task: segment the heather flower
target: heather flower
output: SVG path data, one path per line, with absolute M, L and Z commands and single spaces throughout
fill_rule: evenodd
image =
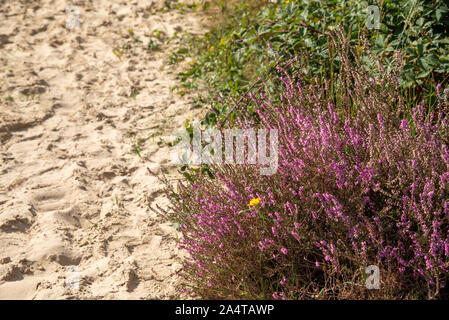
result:
M 294 232 L 291 232 L 291 235 L 296 239 L 299 241 L 300 241 L 300 237 L 298 233 Z
M 215 180 L 204 174 L 193 174 L 193 181 L 179 190 L 176 197 L 168 182 L 167 193 L 172 201 L 173 213 L 182 226 L 183 235 L 182 246 L 189 254 L 191 264 L 185 264 L 184 273 L 199 295 L 208 298 L 241 297 L 241 288 L 246 287 L 256 297 L 280 299 L 284 297 L 309 298 L 324 284 L 340 289 L 324 291 L 329 298 L 347 297 L 348 292 L 359 297 L 371 297 L 369 290 L 343 285 L 364 280 L 353 278 L 365 267 L 376 262 L 385 278 L 383 294 L 390 298 L 411 296 L 420 298 L 435 297 L 442 292 L 437 285 L 449 283 L 449 233 L 447 221 L 449 214 L 449 123 L 447 115 L 434 113 L 420 106 L 411 110 L 407 100 L 402 97 L 394 75 L 385 71 L 376 76 L 365 72 L 362 65 L 350 66 L 355 57 L 349 58 L 342 49 L 339 53 L 342 66 L 336 82 L 330 83 L 327 79 L 314 83 L 299 73 L 290 76 L 286 73 L 280 80 L 279 98 L 272 98 L 263 85 L 238 101 L 251 101 L 236 109 L 236 125 L 243 127 L 259 126 L 279 129 L 279 164 L 277 173 L 269 177 L 261 177 L 256 164 L 209 166 Z M 260 198 L 248 200 L 248 196 L 263 192 L 265 213 L 259 212 Z M 209 278 L 217 290 L 211 293 L 207 286 Z M 260 281 L 270 284 L 261 288 Z M 279 289 L 279 278 L 285 284 Z M 242 206 L 251 208 L 242 211 Z M 284 277 L 293 281 L 284 282 Z

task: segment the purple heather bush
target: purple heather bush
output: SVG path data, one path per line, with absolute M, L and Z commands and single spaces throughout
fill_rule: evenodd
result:
M 277 172 L 270 176 L 260 175 L 258 165 L 211 165 L 208 169 L 213 177 L 197 172 L 192 182 L 180 182 L 176 190 L 167 183 L 167 193 L 171 200 L 171 218 L 179 222 L 183 237 L 181 245 L 190 255 L 184 266 L 185 288 L 195 296 L 219 299 L 354 299 L 375 298 L 398 299 L 430 299 L 447 297 L 449 266 L 449 128 L 443 89 L 438 86 L 440 103 L 436 109 L 430 110 L 422 105 L 411 106 L 403 100 L 394 70 L 387 72 L 380 63 L 378 74 L 369 73 L 343 40 L 333 40 L 341 61 L 339 75 L 329 80 L 311 80 L 299 72 L 279 70 L 281 85 L 276 99 L 264 84 L 254 88 L 240 102 L 240 117 L 234 126 L 279 129 L 279 163 Z M 380 290 L 368 290 L 365 286 L 365 267 L 376 264 L 380 271 Z M 258 117 L 248 116 L 251 109 Z M 398 54 L 398 69 L 401 58 Z

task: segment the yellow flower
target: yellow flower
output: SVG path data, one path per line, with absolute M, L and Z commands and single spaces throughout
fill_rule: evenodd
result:
M 291 2 L 288 0 L 284 3 L 289 4 Z
M 256 198 L 252 199 L 249 203 L 248 206 L 252 206 L 254 207 L 258 205 L 259 205 L 260 201 L 260 198 Z
M 223 38 L 222 38 L 219 43 L 219 46 L 222 46 L 226 44 L 226 40 Z

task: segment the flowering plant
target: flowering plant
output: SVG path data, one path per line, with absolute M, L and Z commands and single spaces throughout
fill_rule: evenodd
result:
M 237 122 L 241 127 L 256 126 L 279 129 L 279 164 L 277 173 L 271 176 L 261 176 L 256 165 L 209 165 L 212 176 L 197 173 L 193 182 L 187 185 L 179 183 L 177 192 L 167 183 L 167 192 L 172 202 L 172 214 L 179 223 L 183 234 L 182 247 L 191 255 L 184 267 L 184 276 L 193 293 L 205 298 L 295 299 L 302 298 L 435 298 L 445 296 L 449 270 L 449 126 L 443 99 L 435 110 L 427 110 L 421 105 L 410 108 L 401 96 L 397 79 L 394 74 L 384 72 L 380 63 L 378 75 L 367 73 L 341 37 L 336 42 L 342 65 L 338 79 L 307 82 L 301 74 L 280 70 L 285 88 L 275 96 L 262 86 L 247 95 L 247 104 L 241 103 L 241 117 Z M 377 265 L 381 271 L 380 290 L 366 290 L 364 280 L 367 265 Z M 258 117 L 244 117 L 248 110 L 255 112 Z

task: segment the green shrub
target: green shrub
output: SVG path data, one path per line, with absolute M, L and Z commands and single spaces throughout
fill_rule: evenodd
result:
M 406 100 L 412 105 L 425 101 L 431 105 L 436 104 L 435 83 L 447 84 L 449 69 L 449 6 L 443 1 L 405 0 L 391 0 L 379 1 L 381 29 L 368 29 L 365 25 L 368 15 L 366 8 L 373 2 L 354 0 L 333 0 L 327 1 L 315 0 L 291 1 L 266 2 L 260 7 L 261 1 L 256 1 L 256 10 L 254 1 L 246 1 L 234 6 L 220 26 L 212 29 L 204 37 L 192 37 L 184 39 L 182 46 L 175 55 L 178 62 L 188 55 L 194 59 L 188 70 L 178 75 L 186 87 L 191 87 L 198 79 L 206 84 L 211 94 L 204 102 L 213 104 L 215 110 L 206 117 L 206 123 L 214 123 L 217 117 L 230 111 L 226 105 L 217 101 L 218 94 L 225 97 L 235 96 L 246 91 L 250 83 L 268 72 L 276 72 L 274 67 L 277 61 L 282 61 L 298 55 L 305 63 L 305 73 L 310 80 L 316 77 L 334 77 L 340 61 L 335 52 L 326 50 L 330 41 L 328 31 L 341 25 L 350 39 L 353 47 L 362 52 L 364 44 L 362 35 L 376 55 L 375 59 L 364 58 L 368 66 L 380 58 L 389 72 L 396 51 L 401 51 L 405 66 L 398 78 Z

